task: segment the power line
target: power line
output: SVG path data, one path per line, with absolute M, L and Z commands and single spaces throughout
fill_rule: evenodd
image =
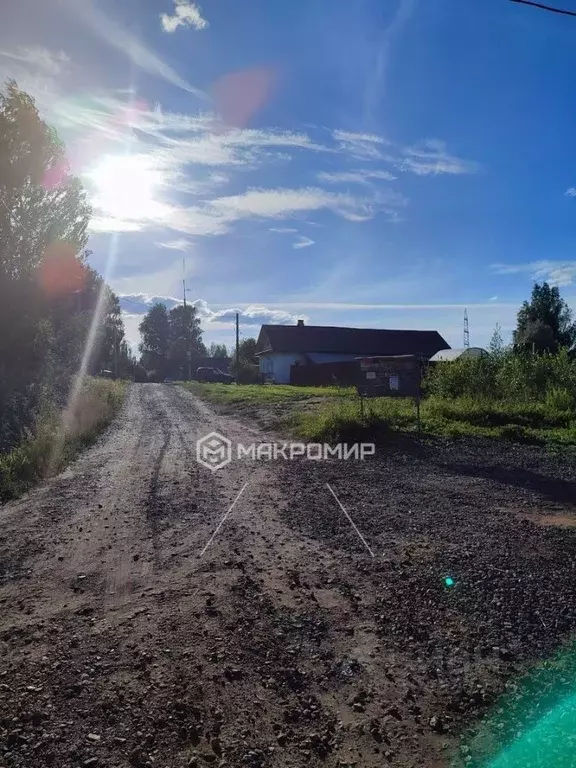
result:
M 515 3 L 522 4 L 535 7 L 540 9 L 559 14 L 574 17 L 576 17 L 576 11 L 572 11 L 558 8 L 550 6 L 535 2 L 531 0 L 509 0 Z

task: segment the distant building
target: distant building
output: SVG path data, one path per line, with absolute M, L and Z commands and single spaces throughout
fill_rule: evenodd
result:
M 259 360 L 260 374 L 276 383 L 290 384 L 290 366 L 350 361 L 362 356 L 396 355 L 413 354 L 427 361 L 440 350 L 449 349 L 449 345 L 437 331 L 416 330 L 365 329 L 325 326 L 307 326 L 300 319 L 297 325 L 263 325 L 258 338 L 256 354 Z
M 477 347 L 471 347 L 467 348 L 445 349 L 439 351 L 430 358 L 429 362 L 433 363 L 440 362 L 448 362 L 460 359 L 478 358 L 488 354 L 488 353 L 485 349 Z

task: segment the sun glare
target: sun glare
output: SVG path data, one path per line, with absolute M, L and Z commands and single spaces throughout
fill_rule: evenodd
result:
M 86 175 L 93 187 L 92 203 L 100 214 L 116 218 L 138 221 L 158 217 L 164 206 L 154 198 L 163 181 L 162 173 L 152 165 L 150 159 L 143 155 L 110 155 L 103 158 L 97 166 Z

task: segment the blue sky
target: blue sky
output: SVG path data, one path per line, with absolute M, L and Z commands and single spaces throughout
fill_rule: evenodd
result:
M 501 0 L 203 0 L 202 4 L 180 0 L 58 0 L 18 0 L 0 28 L 0 78 L 13 77 L 36 98 L 44 118 L 55 125 L 67 144 L 70 164 L 89 189 L 94 209 L 90 246 L 92 263 L 123 298 L 128 336 L 136 344 L 140 317 L 155 297 L 181 298 L 182 258 L 186 257 L 188 300 L 196 302 L 208 341 L 233 341 L 232 314 L 240 309 L 243 336 L 256 336 L 260 322 L 293 322 L 300 316 L 315 324 L 438 329 L 454 347 L 461 345 L 463 310 L 468 307 L 472 345 L 486 345 L 497 322 L 507 335 L 535 277 L 559 284 L 566 299 L 576 309 L 576 172 L 572 155 L 576 113 L 571 83 L 576 64 L 576 20 Z M 564 0 L 564 6 L 576 8 L 576 0 Z

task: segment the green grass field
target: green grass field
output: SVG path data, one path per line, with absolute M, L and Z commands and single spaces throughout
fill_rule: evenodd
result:
M 349 399 L 356 398 L 356 393 L 353 387 L 342 388 L 334 387 L 296 387 L 288 385 L 258 385 L 212 384 L 193 382 L 185 382 L 183 386 L 208 401 L 216 403 L 250 403 L 257 404 L 276 403 L 314 398 L 342 398 Z
M 416 414 L 414 401 L 406 399 L 380 398 L 365 401 L 364 416 L 361 415 L 359 399 L 354 388 L 320 387 L 295 387 L 287 385 L 240 385 L 204 384 L 192 382 L 183 386 L 208 401 L 219 404 L 237 405 L 243 413 L 274 411 L 277 425 L 296 436 L 313 441 L 337 441 L 360 437 L 376 431 L 382 432 L 391 431 L 412 432 L 416 431 Z M 450 399 L 432 396 L 423 400 L 421 406 L 421 427 L 423 433 L 444 436 L 473 436 L 552 444 L 563 446 L 576 445 L 576 415 L 568 404 L 533 401 L 501 401 L 468 397 Z

